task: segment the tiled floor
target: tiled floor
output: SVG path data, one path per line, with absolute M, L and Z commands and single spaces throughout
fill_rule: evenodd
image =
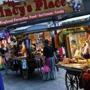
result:
M 6 76 L 3 72 L 4 81 L 5 89 L 6 90 L 66 90 L 64 79 L 65 71 L 61 69 L 60 69 L 58 73 L 57 71 L 57 76 L 56 80 L 46 81 L 41 80 L 41 78 L 37 76 L 29 80 L 25 80 L 20 77 L 20 76 L 10 73 Z

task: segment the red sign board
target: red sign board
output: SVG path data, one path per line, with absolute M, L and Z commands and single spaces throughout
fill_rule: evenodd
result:
M 28 20 L 33 19 L 46 17 L 55 15 L 59 14 L 63 14 L 69 12 L 73 11 L 72 10 L 72 9 L 66 2 L 66 0 L 28 0 L 26 1 L 20 2 L 8 1 L 4 1 L 2 5 L 0 5 L 0 26 L 3 25 L 14 23 Z

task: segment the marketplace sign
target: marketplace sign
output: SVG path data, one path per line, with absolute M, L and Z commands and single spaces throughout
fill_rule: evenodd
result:
M 73 11 L 71 7 L 70 7 L 66 1 L 67 0 L 28 0 L 20 2 L 9 1 L 9 0 L 7 1 L 3 1 L 3 4 L 0 5 L 0 26 L 10 24 L 24 21 L 31 20 L 33 19 L 46 17 L 55 15 L 62 14 L 66 13 L 71 12 Z

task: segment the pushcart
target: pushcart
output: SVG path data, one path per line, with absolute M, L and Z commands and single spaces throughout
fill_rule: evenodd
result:
M 61 62 L 59 62 L 58 65 L 58 67 L 62 68 L 66 70 L 65 78 L 65 82 L 67 90 L 78 90 L 79 88 L 83 88 L 82 83 L 80 80 L 81 78 L 81 74 L 83 70 L 87 65 L 87 63 L 82 64 L 76 63 L 64 64 Z

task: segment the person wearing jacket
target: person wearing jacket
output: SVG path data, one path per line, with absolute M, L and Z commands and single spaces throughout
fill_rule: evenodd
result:
M 4 90 L 4 85 L 1 73 L 0 75 L 0 90 Z
M 45 75 L 44 76 L 44 80 L 51 80 L 55 79 L 56 75 L 55 74 L 55 62 L 54 53 L 54 49 L 51 45 L 48 40 L 45 40 L 45 45 L 43 49 L 43 54 L 45 58 L 45 65 L 47 65 L 50 69 L 50 71 Z

